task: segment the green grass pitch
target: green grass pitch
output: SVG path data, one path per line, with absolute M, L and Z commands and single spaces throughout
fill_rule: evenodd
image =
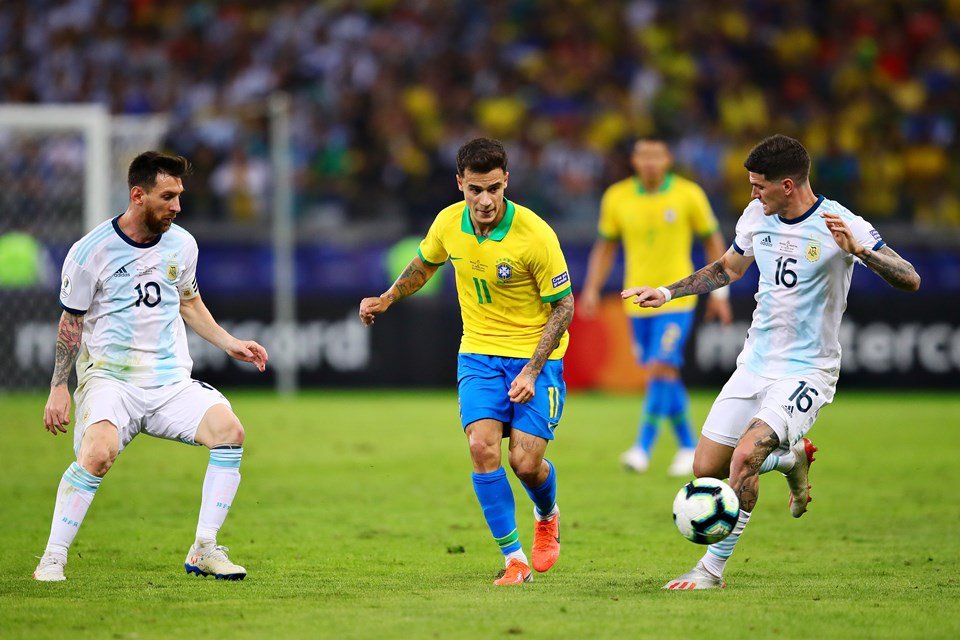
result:
M 188 577 L 181 566 L 194 533 L 206 451 L 141 435 L 123 455 L 103 483 L 71 552 L 65 584 L 36 584 L 30 576 L 46 539 L 56 485 L 72 457 L 72 434 L 53 438 L 42 430 L 43 395 L 0 395 L 0 638 L 166 638 L 175 637 L 286 638 L 636 638 L 641 637 L 960 638 L 960 397 L 953 395 L 840 392 L 833 405 L 824 409 L 810 436 L 821 450 L 812 471 L 814 503 L 800 521 L 788 516 L 786 482 L 776 473 L 763 476 L 759 505 L 727 571 L 728 589 L 704 592 L 664 592 L 661 584 L 691 567 L 703 549 L 680 538 L 671 521 L 671 502 L 682 481 L 664 475 L 675 446 L 668 427 L 663 430 L 650 473 L 630 476 L 618 467 L 617 456 L 631 441 L 640 405 L 637 397 L 572 394 L 548 455 L 558 466 L 563 545 L 558 565 L 521 588 L 496 588 L 490 583 L 502 563 L 472 492 L 467 446 L 458 424 L 455 392 L 313 392 L 288 400 L 266 393 L 228 393 L 248 432 L 240 491 L 219 540 L 250 573 L 243 583 Z M 531 505 L 513 477 L 522 541 L 529 552 L 532 530 Z M 714 393 L 693 393 L 692 418 L 699 423 L 705 416 Z

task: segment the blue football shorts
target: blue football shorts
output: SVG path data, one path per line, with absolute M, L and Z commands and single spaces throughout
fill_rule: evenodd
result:
M 640 317 L 631 317 L 631 324 L 639 361 L 644 365 L 654 361 L 682 368 L 684 349 L 693 325 L 694 311 L 688 311 Z
M 536 381 L 534 397 L 527 403 L 515 403 L 510 401 L 508 394 L 512 382 L 526 364 L 528 359 L 462 353 L 458 355 L 458 393 L 462 428 L 480 419 L 495 419 L 514 429 L 552 441 L 563 410 L 566 391 L 563 375 L 562 359 L 548 360 Z

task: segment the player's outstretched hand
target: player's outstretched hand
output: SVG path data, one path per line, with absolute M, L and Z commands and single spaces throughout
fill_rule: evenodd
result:
M 642 307 L 656 308 L 661 306 L 666 303 L 665 295 L 656 288 L 644 286 L 625 289 L 621 293 L 621 297 L 625 300 L 635 296 L 635 298 L 632 302 Z
M 368 297 L 361 300 L 359 311 L 359 317 L 364 326 L 371 326 L 374 322 L 376 315 L 385 312 L 389 306 L 389 302 L 381 295 L 376 297 Z
M 264 372 L 268 359 L 268 354 L 265 348 L 256 342 L 251 340 L 236 340 L 225 350 L 230 356 L 240 361 L 253 363 L 260 372 Z
M 68 432 L 66 426 L 70 421 L 70 416 L 71 398 L 66 384 L 57 386 L 51 388 L 44 410 L 44 422 L 46 430 L 55 435 Z
M 827 227 L 839 247 L 848 253 L 857 255 L 863 252 L 863 246 L 855 239 L 851 230 L 839 215 L 830 213 L 822 213 L 821 216 L 825 221 Z
M 582 290 L 576 301 L 576 312 L 586 318 L 593 318 L 597 313 L 600 306 L 600 297 L 597 291 L 589 290 Z
M 535 396 L 535 384 L 537 375 L 528 371 L 525 366 L 511 383 L 508 395 L 511 402 L 518 403 L 527 403 Z
M 714 319 L 725 325 L 731 325 L 733 318 L 732 308 L 728 299 L 719 298 L 710 296 L 707 301 L 705 311 L 704 319 L 708 321 Z

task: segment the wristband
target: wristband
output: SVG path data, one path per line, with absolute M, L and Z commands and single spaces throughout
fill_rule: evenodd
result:
M 710 296 L 717 299 L 724 300 L 728 300 L 730 296 L 730 292 L 728 287 L 723 287 L 710 292 Z
M 665 298 L 665 303 L 670 302 L 673 296 L 669 289 L 665 287 L 661 286 L 656 289 L 663 294 Z

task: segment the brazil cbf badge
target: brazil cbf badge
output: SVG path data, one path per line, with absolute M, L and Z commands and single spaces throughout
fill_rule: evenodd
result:
M 805 256 L 808 261 L 812 262 L 816 262 L 820 259 L 821 253 L 821 245 L 819 240 L 814 238 L 810 238 L 806 247 Z
M 496 265 L 496 272 L 498 280 L 503 281 L 509 280 L 512 276 L 512 267 L 505 262 L 501 262 Z

